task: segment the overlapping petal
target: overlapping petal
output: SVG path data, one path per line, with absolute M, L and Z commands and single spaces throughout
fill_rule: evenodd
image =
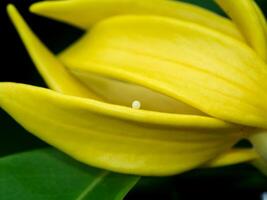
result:
M 264 15 L 253 0 L 215 0 L 225 11 L 233 20 L 241 31 L 244 36 L 248 42 L 263 59 L 267 62 L 267 40 L 266 21 Z
M 266 91 L 267 65 L 250 47 L 228 36 L 196 24 L 164 17 L 131 15 L 114 17 L 100 22 L 86 35 L 59 56 L 62 62 L 78 77 L 83 81 L 86 79 L 87 74 L 93 73 L 103 76 L 140 85 L 171 97 L 198 109 L 211 116 L 235 123 L 263 128 L 267 128 L 267 107 L 266 103 L 267 99 Z M 258 94 L 262 98 L 255 98 Z
M 116 104 L 130 106 L 135 99 L 141 101 L 143 109 L 167 112 L 172 112 L 188 114 L 193 114 L 204 115 L 199 110 L 174 99 L 140 86 L 114 80 L 91 74 L 87 74 L 85 84 L 82 84 L 79 80 L 72 76 L 62 63 L 58 60 L 36 36 L 31 30 L 15 8 L 11 4 L 8 8 L 8 12 L 30 55 L 37 68 L 47 83 L 50 88 L 63 93 L 66 94 L 90 98 L 96 99 Z
M 131 106 L 133 101 L 138 100 L 141 104 L 141 108 L 147 110 L 151 110 L 155 111 L 172 113 L 187 114 L 202 115 L 206 115 L 206 114 L 191 106 L 182 102 L 162 94 L 154 91 L 142 86 L 121 81 L 97 75 L 93 73 L 83 73 L 75 72 L 79 74 L 78 76 L 81 81 L 96 94 L 101 97 L 105 101 L 111 103 L 120 105 Z
M 120 172 L 145 175 L 169 175 L 182 172 L 198 166 L 217 156 L 231 147 L 239 138 L 245 136 L 241 127 L 228 124 L 222 121 L 207 117 L 187 115 L 169 114 L 149 111 L 139 110 L 103 103 L 99 101 L 65 95 L 46 89 L 25 85 L 13 83 L 0 83 L 0 106 L 29 131 L 43 140 L 67 153 L 77 159 L 85 163 L 98 167 Z
M 93 93 L 88 90 L 80 81 L 70 74 L 60 61 L 51 53 L 33 33 L 25 22 L 21 17 L 13 5 L 9 5 L 7 8 L 10 18 L 20 34 L 21 39 L 23 40 L 26 47 L 32 59 L 40 73 L 45 80 L 49 87 L 55 90 L 66 94 L 79 96 L 93 98 L 97 98 Z
M 267 59 L 267 24 L 264 15 L 259 8 L 256 3 L 252 0 L 238 0 L 234 1 L 228 0 L 215 0 L 225 11 L 232 19 L 241 31 L 248 43 L 262 58 L 266 63 Z M 267 134 L 265 130 L 255 130 L 255 133 L 250 135 L 249 139 L 253 143 L 254 147 L 266 161 L 267 159 L 267 153 L 266 149 L 267 139 Z M 265 164 L 266 169 L 267 164 Z
M 226 34 L 239 40 L 243 40 L 243 37 L 233 23 L 229 20 L 210 11 L 194 5 L 182 2 L 169 0 L 77 0 L 73 1 L 46 1 L 37 3 L 32 5 L 31 11 L 37 14 L 59 20 L 71 24 L 86 30 L 96 23 L 106 18 L 118 15 L 133 14 L 147 14 L 170 17 L 196 23 L 203 26 L 208 27 Z
M 203 9 L 185 3 L 160 0 L 155 1 L 109 0 L 100 1 L 90 0 L 76 0 L 74 1 L 47 1 L 38 3 L 31 8 L 33 12 L 72 24 L 85 29 L 95 25 L 82 39 L 73 45 L 59 56 L 60 61 L 39 41 L 13 7 L 9 7 L 9 13 L 34 62 L 50 87 L 60 93 L 27 85 L 8 83 L 0 83 L 0 105 L 28 130 L 40 138 L 81 161 L 90 165 L 119 172 L 146 175 L 169 175 L 179 173 L 200 166 L 219 166 L 258 159 L 258 154 L 253 150 L 229 150 L 236 142 L 252 133 L 256 129 L 246 126 L 253 126 L 263 128 L 267 128 L 266 83 L 267 71 L 266 64 L 259 55 L 243 42 L 242 36 L 233 23 L 226 19 Z M 128 105 L 136 99 L 141 101 L 143 110 L 138 110 L 114 104 Z M 262 99 L 254 97 L 260 94 Z M 71 71 L 71 75 L 66 67 Z

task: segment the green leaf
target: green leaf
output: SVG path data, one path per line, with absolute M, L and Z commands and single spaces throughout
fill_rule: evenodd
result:
M 45 148 L 0 158 L 0 199 L 9 200 L 57 200 L 61 199 L 68 200 L 121 200 L 136 183 L 140 179 L 137 176 L 125 175 L 109 172 L 84 165 L 70 158 L 64 154 L 52 148 Z

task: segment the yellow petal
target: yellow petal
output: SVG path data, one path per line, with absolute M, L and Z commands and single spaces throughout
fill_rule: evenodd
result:
M 259 152 L 259 153 L 264 160 L 267 161 L 267 131 L 265 130 L 254 130 L 256 131 L 247 138 L 250 140 L 254 147 L 257 152 Z
M 100 97 L 107 102 L 119 105 L 131 106 L 133 102 L 137 100 L 141 103 L 141 109 L 172 113 L 188 114 L 201 115 L 205 115 L 204 113 L 193 107 L 162 94 L 153 91 L 147 88 L 137 85 L 113 79 L 107 78 L 90 73 L 80 73 L 78 76 L 81 81 L 96 94 Z
M 117 15 L 132 14 L 151 14 L 170 17 L 184 20 L 196 23 L 220 31 L 237 39 L 242 40 L 244 39 L 234 24 L 227 19 L 200 7 L 178 1 L 154 0 L 82 0 L 76 0 L 74 1 L 46 1 L 33 4 L 30 10 L 35 13 L 41 15 L 72 24 L 83 29 L 87 29 L 97 22 L 106 18 Z
M 72 76 L 69 73 L 65 68 L 45 46 L 37 38 L 17 11 L 13 6 L 9 6 L 9 13 L 22 39 L 38 69 L 51 88 L 57 91 L 77 96 L 88 97 L 96 99 L 101 99 L 112 103 L 130 106 L 135 99 L 142 103 L 142 109 L 152 110 L 166 112 L 175 112 L 191 114 L 204 114 L 199 111 L 183 103 L 145 88 L 127 83 L 117 81 L 110 79 L 106 79 L 103 77 L 94 76 L 91 74 L 86 76 L 84 83 L 87 85 L 87 88 Z
M 255 0 L 215 0 L 225 11 L 233 20 L 242 32 L 247 41 L 264 60 L 267 61 L 267 40 L 266 25 L 266 21 L 263 14 L 258 7 L 254 1 Z
M 260 158 L 258 153 L 253 149 L 232 149 L 227 152 L 226 152 L 212 160 L 206 163 L 205 163 L 204 167 L 218 167 L 230 165 L 237 164 L 245 162 L 253 162 Z
M 57 91 L 61 92 L 65 94 L 80 96 L 84 97 L 97 98 L 94 94 L 89 91 L 81 82 L 70 74 L 62 64 L 58 60 L 43 44 L 35 35 L 28 26 L 22 18 L 16 9 L 13 5 L 9 5 L 7 8 L 8 13 L 12 21 L 20 35 L 20 36 L 24 43 L 30 55 L 38 70 L 50 88 Z
M 140 85 L 183 102 L 212 116 L 228 121 L 245 125 L 267 128 L 267 99 L 266 92 L 267 66 L 253 50 L 246 45 L 227 36 L 195 24 L 163 17 L 147 16 L 119 16 L 101 22 L 81 39 L 60 55 L 62 62 L 78 77 L 93 73 L 123 81 Z M 254 97 L 260 95 L 260 99 Z
M 0 83 L 0 106 L 10 114 L 24 127 L 29 131 L 43 140 L 67 153 L 78 160 L 90 165 L 119 172 L 146 175 L 169 175 L 182 172 L 198 166 L 217 156 L 231 147 L 243 134 L 240 127 L 229 124 L 222 121 L 207 117 L 171 114 L 139 110 L 108 104 L 89 99 L 65 95 L 51 90 L 21 84 L 11 83 Z

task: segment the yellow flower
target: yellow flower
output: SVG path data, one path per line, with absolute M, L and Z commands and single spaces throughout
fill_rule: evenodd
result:
M 46 1 L 34 4 L 31 8 L 32 12 L 71 24 L 85 30 L 85 35 L 59 55 L 53 55 L 38 39 L 12 5 L 8 6 L 8 12 L 37 68 L 52 90 L 16 83 L 0 83 L 0 106 L 13 116 L 19 123 L 32 133 L 48 143 L 65 152 L 78 160 L 90 165 L 118 172 L 145 175 L 171 175 L 202 166 L 219 166 L 253 160 L 260 156 L 252 149 L 236 149 L 232 146 L 245 137 L 251 139 L 259 153 L 267 158 L 267 151 L 264 147 L 267 142 L 267 134 L 263 132 L 267 127 L 267 58 L 266 20 L 253 0 L 217 0 L 218 4 L 228 13 L 232 21 L 202 8 L 186 3 L 162 0 L 69 0 L 67 1 Z

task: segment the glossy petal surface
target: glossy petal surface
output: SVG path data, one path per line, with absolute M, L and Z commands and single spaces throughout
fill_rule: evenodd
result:
M 82 79 L 82 74 L 79 76 L 83 83 L 70 74 L 63 64 L 59 61 L 35 35 L 14 7 L 10 6 L 8 10 L 11 18 L 17 29 L 31 57 L 37 68 L 50 87 L 55 90 L 66 94 L 96 99 L 105 101 L 116 104 L 131 106 L 132 102 L 137 99 L 142 103 L 142 109 L 166 112 L 172 112 L 188 114 L 193 114 L 204 115 L 199 110 L 174 99 L 140 86 L 124 82 L 117 81 L 113 79 L 110 79 L 92 74 L 86 74 L 86 77 Z
M 86 30 L 96 23 L 106 18 L 118 15 L 133 14 L 147 14 L 170 17 L 196 23 L 200 25 L 205 26 L 224 33 L 239 40 L 243 40 L 243 37 L 233 23 L 229 20 L 210 11 L 194 5 L 177 1 L 165 0 L 93 0 L 76 0 L 74 1 L 46 1 L 33 4 L 31 11 L 37 14 L 41 15 L 65 22 L 79 27 Z
M 267 37 L 266 24 L 266 20 L 263 14 L 256 4 L 254 0 L 215 0 L 225 11 L 233 20 L 241 31 L 248 42 L 263 59 L 267 62 Z
M 0 83 L 0 106 L 10 114 L 23 126 L 29 131 L 43 140 L 65 152 L 78 160 L 90 165 L 119 172 L 146 175 L 169 175 L 183 172 L 198 166 L 208 161 L 230 148 L 243 134 L 241 128 L 212 118 L 186 115 L 167 114 L 149 111 L 137 110 L 125 107 L 108 104 L 93 100 L 65 95 L 50 90 L 21 84 L 9 83 Z
M 251 126 L 266 128 L 267 120 L 266 90 L 267 66 L 259 56 L 248 46 L 227 36 L 195 24 L 163 17 L 147 16 L 120 16 L 100 22 L 93 30 L 59 56 L 62 61 L 80 80 L 88 74 L 92 73 L 143 86 L 183 102 L 211 116 L 235 123 Z M 254 97 L 260 94 L 261 98 Z
M 22 18 L 16 9 L 13 5 L 9 5 L 7 10 L 11 20 L 19 33 L 22 40 L 30 55 L 38 70 L 50 88 L 60 92 L 66 94 L 84 97 L 97 98 L 93 93 L 88 90 L 80 81 L 70 74 L 64 66 L 42 43 L 35 35 L 28 26 Z

